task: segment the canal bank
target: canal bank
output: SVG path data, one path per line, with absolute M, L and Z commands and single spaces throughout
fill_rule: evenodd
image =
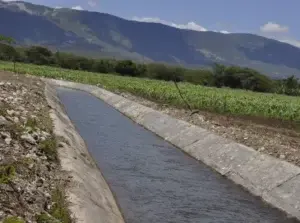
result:
M 125 223 L 110 189 L 90 154 L 87 149 L 84 141 L 78 133 L 63 108 L 57 96 L 57 93 L 53 86 L 46 84 L 45 95 L 50 108 L 50 116 L 54 125 L 54 134 L 58 137 L 62 138 L 63 143 L 61 142 L 59 146 L 58 153 L 62 170 L 65 171 L 70 183 L 66 189 L 66 194 L 68 201 L 69 209 L 75 222 L 82 223 Z
M 165 139 L 206 164 L 226 176 L 245 187 L 253 193 L 263 198 L 275 206 L 282 209 L 295 216 L 299 215 L 297 196 L 297 179 L 299 175 L 298 168 L 292 165 L 260 154 L 250 148 L 225 140 L 197 127 L 191 125 L 185 122 L 174 119 L 148 108 L 101 89 L 90 86 L 58 81 L 54 81 L 58 85 L 80 89 L 91 93 L 100 98 L 137 122 Z

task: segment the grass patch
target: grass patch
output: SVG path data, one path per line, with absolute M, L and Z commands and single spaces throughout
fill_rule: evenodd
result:
M 68 204 L 67 204 L 65 195 L 64 190 L 59 187 L 58 187 L 53 191 L 52 196 L 52 201 L 54 204 L 51 209 L 49 213 L 50 214 L 44 213 L 41 214 L 36 217 L 37 221 L 37 223 L 72 223 L 73 221 L 70 215 L 68 208 Z
M 68 209 L 68 205 L 66 200 L 66 196 L 65 195 L 64 190 L 57 187 L 53 192 L 52 197 L 52 201 L 55 203 L 52 208 L 50 212 L 52 216 L 59 220 L 63 223 L 72 223 L 72 218 L 71 220 L 70 214 Z
M 5 130 L 9 132 L 11 136 L 12 139 L 16 140 L 20 140 L 20 137 L 22 133 L 24 130 L 23 126 L 19 125 L 21 124 L 14 123 L 9 124 L 11 125 L 5 126 Z
M 185 83 L 180 83 L 179 86 L 184 97 L 189 103 L 193 109 L 204 110 L 224 114 L 243 116 L 259 117 L 300 122 L 300 97 L 295 97 L 283 95 L 265 93 L 261 93 L 242 90 L 226 89 L 207 87 Z M 170 82 L 140 78 L 119 76 L 108 74 L 103 74 L 74 70 L 69 70 L 60 68 L 44 66 L 39 66 L 31 64 L 22 64 L 19 68 L 20 73 L 25 73 L 37 76 L 66 80 L 95 85 L 99 85 L 109 90 L 114 91 L 127 92 L 161 103 L 165 103 L 177 107 L 186 108 L 186 104 L 182 100 L 173 83 Z M 11 63 L 5 62 L 0 62 L 0 70 L 14 71 Z
M 37 113 L 39 114 L 36 114 L 38 118 L 31 118 L 33 117 L 28 118 L 25 124 L 26 127 L 29 127 L 33 129 L 37 129 L 38 128 L 42 130 L 47 132 L 51 132 L 53 127 L 51 118 L 49 117 L 48 110 L 46 110 L 42 109 L 44 110 Z
M 62 222 L 56 219 L 50 215 L 45 213 L 41 213 L 43 214 L 38 215 L 36 218 L 37 223 L 60 223 Z
M 38 121 L 34 118 L 28 118 L 25 125 L 27 127 L 31 127 L 29 128 L 36 129 L 38 126 Z
M 6 113 L 3 107 L 0 107 L 0 116 L 5 116 Z M 1 103 L 0 106 L 2 106 Z
M 4 219 L 3 223 L 24 223 L 26 222 L 22 219 L 17 217 L 6 217 L 8 218 Z
M 0 166 L 0 184 L 6 184 L 10 182 L 12 180 L 16 173 L 15 167 L 12 165 L 2 165 L 4 166 Z
M 41 142 L 38 147 L 47 157 L 50 161 L 58 161 L 57 145 L 57 141 L 55 137 L 53 136 L 50 137 L 46 139 L 47 140 Z
M 38 127 L 42 130 L 48 132 L 52 134 L 53 132 L 53 124 L 51 119 L 49 115 L 48 109 L 46 110 L 41 111 L 36 115 L 40 118 L 40 122 L 38 123 Z

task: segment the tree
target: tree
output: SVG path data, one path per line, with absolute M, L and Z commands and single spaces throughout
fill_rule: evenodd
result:
M 293 75 L 283 80 L 282 81 L 282 88 L 283 92 L 282 93 L 289 95 L 295 95 L 293 96 L 299 95 L 299 80 Z
M 94 61 L 93 67 L 93 71 L 101 73 L 114 73 L 115 71 L 116 62 L 114 60 L 104 59 L 100 59 L 102 60 L 98 60 Z
M 3 53 L 6 55 L 8 60 L 12 60 L 13 62 L 14 69 L 14 73 L 16 73 L 16 62 L 18 55 L 18 51 L 17 53 L 16 49 L 10 45 L 15 43 L 15 40 L 13 38 L 0 35 L 0 42 L 2 42 L 8 44 L 5 48 L 5 46 L 3 47 L 4 51 Z
M 115 69 L 116 72 L 122 75 L 125 75 L 134 76 L 138 75 L 137 70 L 136 64 L 133 61 L 129 60 L 124 60 L 117 62 Z
M 27 58 L 30 63 L 34 63 L 40 65 L 48 65 L 52 63 L 53 61 L 52 52 L 48 49 L 44 47 L 38 46 L 33 46 L 29 48 L 26 51 Z
M 174 73 L 176 73 L 173 67 L 166 66 L 165 64 L 153 63 L 149 64 L 148 63 L 147 70 L 147 76 L 152 79 L 157 79 L 161 80 L 170 81 L 174 80 Z
M 10 37 L 5 37 L 7 36 L 0 35 L 0 40 L 1 42 L 5 42 L 9 44 L 15 43 L 14 39 Z
M 298 79 L 293 75 L 284 80 L 285 83 L 287 88 L 290 89 L 295 89 L 299 87 Z
M 227 68 L 223 65 L 216 63 L 215 63 L 213 67 L 213 74 L 215 81 L 215 83 L 214 83 L 216 87 L 220 87 L 224 86 L 223 80 L 225 73 L 225 69 Z

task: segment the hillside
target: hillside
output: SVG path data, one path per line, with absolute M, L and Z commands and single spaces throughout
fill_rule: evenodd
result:
M 214 32 L 201 32 L 179 29 L 160 24 L 138 22 L 124 19 L 108 14 L 67 9 L 56 9 L 23 2 L 0 2 L 0 33 L 15 38 L 21 45 L 38 44 L 46 46 L 54 50 L 67 51 L 94 57 L 112 57 L 148 61 L 158 61 L 176 64 L 180 63 L 186 66 L 209 66 L 215 62 L 231 65 L 247 66 L 265 73 L 275 78 L 287 76 L 293 74 L 300 77 L 300 49 L 285 43 L 251 34 L 225 34 Z

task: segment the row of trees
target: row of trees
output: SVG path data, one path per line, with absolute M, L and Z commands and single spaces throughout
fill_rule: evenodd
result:
M 144 64 L 136 63 L 130 60 L 121 60 L 119 61 L 111 59 L 94 59 L 78 56 L 72 54 L 60 52 L 54 53 L 45 47 L 37 46 L 33 46 L 26 48 L 11 46 L 14 42 L 11 38 L 0 36 L 0 60 L 10 60 L 14 62 L 33 63 L 33 64 L 55 66 L 68 69 L 89 71 L 103 73 L 112 73 L 125 76 L 129 76 L 142 77 L 170 81 L 183 81 L 203 85 L 217 87 L 225 87 L 243 89 L 261 92 L 269 92 L 292 95 L 300 95 L 300 85 L 298 80 L 294 76 L 281 80 L 272 80 L 266 76 L 252 69 L 235 66 L 227 67 L 216 63 L 212 70 L 208 69 L 188 69 L 180 67 L 170 66 L 163 64 L 154 63 L 150 64 Z

